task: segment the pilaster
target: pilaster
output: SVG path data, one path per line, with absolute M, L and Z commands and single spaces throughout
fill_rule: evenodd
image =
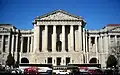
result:
M 30 48 L 31 46 L 30 51 L 31 52 L 33 52 L 33 44 L 34 40 L 32 35 L 31 37 L 31 43 Z
M 20 51 L 22 54 L 23 50 L 23 37 L 21 37 L 21 46 L 20 50 L 21 49 Z
M 29 53 L 30 49 L 30 37 L 28 37 L 27 46 L 27 53 Z

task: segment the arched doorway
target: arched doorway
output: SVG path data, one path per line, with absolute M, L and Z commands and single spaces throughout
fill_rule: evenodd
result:
M 62 48 L 62 42 L 61 41 L 57 41 L 56 46 L 57 50 L 56 48 L 57 52 L 61 52 Z
M 97 63 L 97 58 L 91 58 L 89 62 L 90 63 Z
M 21 59 L 21 63 L 29 63 L 29 60 L 28 59 L 24 57 L 24 58 Z

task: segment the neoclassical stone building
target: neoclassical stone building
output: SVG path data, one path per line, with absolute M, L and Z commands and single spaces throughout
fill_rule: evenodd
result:
M 34 28 L 31 30 L 22 30 L 18 29 L 12 25 L 10 24 L 0 24 L 0 62 L 1 64 L 5 64 L 5 62 L 9 53 L 11 53 L 16 61 L 18 61 L 21 63 L 41 63 L 39 64 L 45 63 L 43 64 L 52 63 L 54 66 L 59 65 L 65 65 L 69 63 L 75 64 L 92 63 L 98 63 L 102 65 L 102 67 L 105 67 L 106 65 L 106 61 L 108 57 L 108 53 L 110 49 L 111 46 L 113 46 L 113 44 L 120 44 L 120 24 L 109 24 L 103 28 L 99 30 L 89 30 L 85 29 L 85 25 L 86 23 L 82 17 L 76 16 L 62 10 L 57 10 L 52 12 L 41 16 L 37 16 L 32 23 L 33 23 Z

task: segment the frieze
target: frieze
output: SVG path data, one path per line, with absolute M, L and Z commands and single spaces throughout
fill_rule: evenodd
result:
M 36 23 L 38 24 L 36 25 L 82 25 L 81 21 L 40 21 Z
M 120 33 L 120 27 L 115 27 L 117 28 L 114 28 L 108 31 L 110 33 Z
M 120 31 L 120 27 L 118 27 L 112 30 L 113 31 Z

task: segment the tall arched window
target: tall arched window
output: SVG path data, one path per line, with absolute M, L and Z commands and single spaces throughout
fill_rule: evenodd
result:
M 24 58 L 21 59 L 21 63 L 29 63 L 29 60 L 28 59 L 24 57 Z
M 88 62 L 91 63 L 97 63 L 97 58 L 90 58 L 92 59 Z

